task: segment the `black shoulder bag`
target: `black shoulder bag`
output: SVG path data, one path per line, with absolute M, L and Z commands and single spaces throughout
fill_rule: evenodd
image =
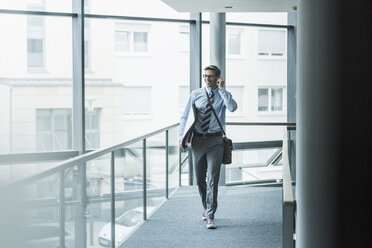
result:
M 233 148 L 232 144 L 232 140 L 226 137 L 226 134 L 219 119 L 220 118 L 218 118 L 209 96 L 206 90 L 205 88 L 205 92 L 207 96 L 209 105 L 211 106 L 211 109 L 222 131 L 223 135 L 223 139 L 224 151 L 222 164 L 231 164 L 232 162 L 232 152 Z

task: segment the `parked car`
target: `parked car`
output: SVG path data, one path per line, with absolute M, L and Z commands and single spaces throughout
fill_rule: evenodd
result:
M 142 222 L 143 218 L 143 207 L 139 207 L 127 211 L 120 216 L 116 218 L 115 223 L 115 246 L 121 245 L 125 240 L 129 233 L 130 233 Z M 111 222 L 103 226 L 99 234 L 98 240 L 99 244 L 103 247 L 111 247 Z M 151 212 L 156 208 L 153 207 L 147 207 L 147 210 Z
M 22 227 L 21 243 L 21 247 L 28 248 L 55 248 L 59 247 L 59 223 L 41 223 L 39 224 L 35 224 L 29 225 Z M 66 228 L 65 229 L 65 248 L 75 248 L 74 237 L 73 232 Z

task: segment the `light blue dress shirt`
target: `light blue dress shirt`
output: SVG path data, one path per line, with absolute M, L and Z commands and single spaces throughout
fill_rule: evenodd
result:
M 181 140 L 183 136 L 185 127 L 191 107 L 194 103 L 198 111 L 197 117 L 195 116 L 196 120 L 195 131 L 199 133 L 203 133 L 200 128 L 199 124 L 202 117 L 202 114 L 206 108 L 208 103 L 208 99 L 205 93 L 205 88 L 210 96 L 211 88 L 206 87 L 204 88 L 200 88 L 192 91 L 190 95 L 186 106 L 183 115 L 181 116 L 179 128 L 179 140 Z M 223 127 L 225 125 L 225 117 L 226 107 L 230 112 L 234 112 L 238 107 L 230 92 L 227 91 L 223 88 L 218 87 L 213 90 L 214 94 L 213 101 L 213 106 L 220 121 Z M 212 113 L 208 131 L 205 133 L 215 133 L 221 131 L 221 129 L 213 113 Z

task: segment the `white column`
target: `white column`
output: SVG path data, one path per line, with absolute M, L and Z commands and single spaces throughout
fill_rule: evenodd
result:
M 221 77 L 226 79 L 225 67 L 226 61 L 226 13 L 210 13 L 210 63 L 219 67 L 221 71 Z M 226 185 L 226 178 L 225 165 L 222 164 L 220 174 L 219 185 Z

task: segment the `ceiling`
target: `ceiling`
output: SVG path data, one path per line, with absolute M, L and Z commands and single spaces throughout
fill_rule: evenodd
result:
M 291 12 L 295 10 L 297 4 L 297 0 L 161 0 L 165 3 L 174 9 L 179 12 L 214 12 L 218 13 L 225 12 Z

